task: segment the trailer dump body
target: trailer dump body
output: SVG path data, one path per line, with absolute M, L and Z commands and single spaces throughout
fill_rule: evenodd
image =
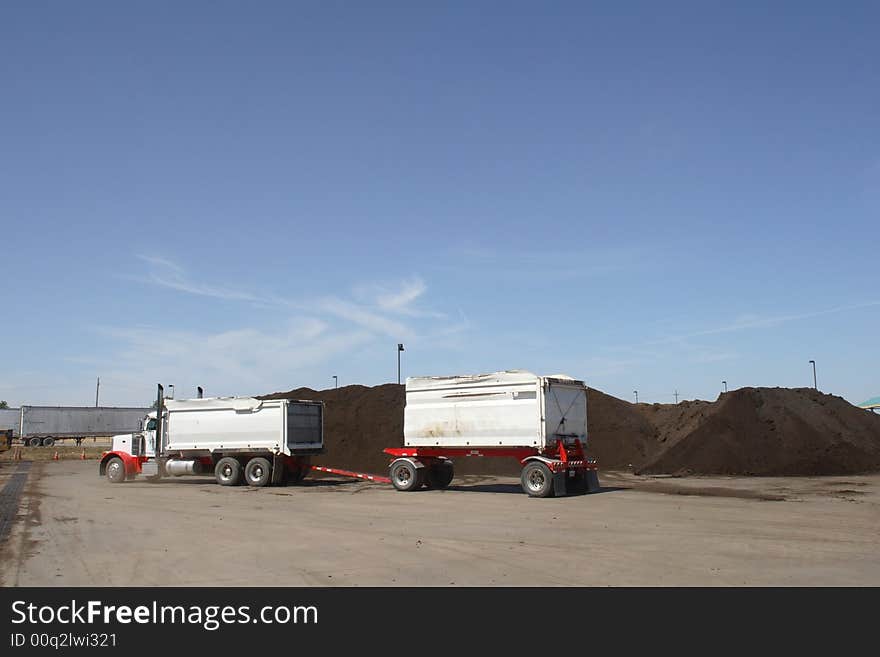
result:
M 576 439 L 585 445 L 587 441 L 587 407 L 586 388 L 583 382 L 562 375 L 551 377 L 539 376 L 525 371 L 515 370 L 475 376 L 408 378 L 406 384 L 406 403 L 404 415 L 404 444 L 408 446 L 479 447 L 532 447 L 540 449 L 550 448 L 560 439 Z
M 453 478 L 453 457 L 513 457 L 522 463 L 521 482 L 524 491 L 532 497 L 547 497 L 575 492 L 597 492 L 599 488 L 596 461 L 586 457 L 584 452 L 587 442 L 587 388 L 583 382 L 564 375 L 540 376 L 519 369 L 488 374 L 444 377 L 416 377 L 407 379 L 404 418 L 404 447 L 385 448 L 384 452 L 395 458 L 389 466 L 391 483 L 400 491 L 447 487 Z

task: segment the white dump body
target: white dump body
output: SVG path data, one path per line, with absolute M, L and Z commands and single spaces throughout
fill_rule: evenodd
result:
M 540 449 L 551 447 L 560 439 L 579 439 L 585 446 L 587 441 L 587 391 L 585 383 L 564 375 L 540 376 L 521 370 L 511 370 L 491 374 L 445 377 L 413 377 L 406 380 L 406 402 L 404 418 L 404 442 L 406 446 L 479 447 L 534 447 Z
M 225 452 L 243 452 L 266 451 L 286 455 L 320 450 L 323 446 L 323 406 L 320 402 L 287 400 L 261 400 L 254 398 L 231 397 L 187 400 L 165 400 L 165 452 L 211 452 L 218 450 Z

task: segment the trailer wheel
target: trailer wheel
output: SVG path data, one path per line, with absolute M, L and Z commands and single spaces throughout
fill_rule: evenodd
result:
M 414 464 L 409 461 L 404 459 L 400 459 L 392 464 L 390 470 L 390 477 L 395 488 L 400 491 L 411 491 L 416 490 L 422 486 L 424 482 L 423 468 L 416 468 Z
M 435 464 L 430 467 L 427 476 L 428 487 L 434 489 L 444 489 L 449 486 L 454 476 L 454 467 L 449 461 Z
M 217 483 L 224 486 L 233 486 L 238 484 L 241 479 L 242 470 L 241 465 L 236 459 L 229 457 L 224 457 L 217 462 L 214 473 Z
M 37 447 L 41 446 L 42 442 L 40 438 L 34 437 L 28 439 L 26 444 L 30 447 Z
M 41 442 L 42 446 L 49 447 L 53 446 L 55 442 L 55 439 L 51 437 L 45 437 L 47 438 L 43 438 Z
M 524 491 L 531 497 L 539 497 L 544 498 L 553 496 L 553 477 L 548 467 L 543 463 L 539 461 L 529 461 L 522 470 L 521 475 L 521 484 Z
M 266 486 L 270 482 L 271 476 L 271 464 L 267 459 L 260 457 L 256 457 L 249 460 L 244 471 L 245 481 L 249 486 L 260 487 Z
M 114 457 L 109 460 L 106 466 L 106 477 L 110 483 L 120 483 L 124 482 L 126 478 L 125 467 L 121 458 L 117 457 Z

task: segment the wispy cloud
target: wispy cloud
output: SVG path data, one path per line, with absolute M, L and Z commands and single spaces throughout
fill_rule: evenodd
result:
M 864 302 L 840 306 L 814 311 L 800 313 L 766 316 L 754 315 L 750 314 L 741 316 L 728 323 L 715 327 L 673 335 L 641 343 L 646 346 L 672 343 L 694 338 L 730 333 L 753 329 L 770 328 L 789 322 L 880 306 L 880 299 Z
M 149 269 L 145 277 L 139 280 L 189 294 L 226 300 L 251 302 L 261 304 L 277 304 L 282 300 L 271 297 L 265 297 L 231 287 L 206 285 L 192 281 L 182 267 L 164 258 L 151 255 L 138 255 L 138 258 L 150 265 Z
M 210 386 L 213 394 L 258 393 L 302 384 L 310 372 L 324 379 L 328 362 L 350 355 L 370 359 L 369 346 L 389 339 L 448 347 L 471 326 L 462 313 L 457 320 L 447 320 L 444 314 L 417 305 L 424 304 L 428 286 L 418 275 L 379 283 L 361 283 L 349 293 L 294 299 L 263 290 L 252 291 L 222 283 L 197 280 L 184 266 L 165 257 L 140 255 L 146 269 L 137 281 L 187 295 L 272 308 L 270 324 L 256 325 L 266 314 L 229 315 L 249 317 L 245 326 L 222 330 L 182 330 L 145 326 L 107 326 L 93 327 L 105 340 L 106 349 L 95 359 L 73 355 L 101 372 L 102 382 L 122 395 L 128 389 L 139 397 L 145 392 L 144 381 L 168 381 L 184 387 Z M 278 327 L 278 317 L 288 320 Z
M 170 331 L 152 326 L 122 327 L 105 327 L 97 330 L 119 348 L 111 351 L 113 356 L 95 364 L 102 373 L 102 381 L 118 389 L 144 389 L 144 382 L 165 381 L 194 389 L 195 385 L 211 386 L 213 394 L 257 394 L 296 384 L 302 372 L 333 357 L 368 343 L 373 339 L 369 332 L 355 329 L 335 331 L 318 319 L 291 320 L 284 328 L 273 331 L 250 327 L 218 332 Z

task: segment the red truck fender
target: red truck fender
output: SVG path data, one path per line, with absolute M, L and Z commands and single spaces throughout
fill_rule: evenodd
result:
M 107 463 L 114 457 L 122 459 L 124 465 L 126 476 L 137 474 L 141 472 L 141 459 L 125 452 L 109 451 L 102 454 L 99 466 L 99 475 L 104 476 L 106 472 Z

